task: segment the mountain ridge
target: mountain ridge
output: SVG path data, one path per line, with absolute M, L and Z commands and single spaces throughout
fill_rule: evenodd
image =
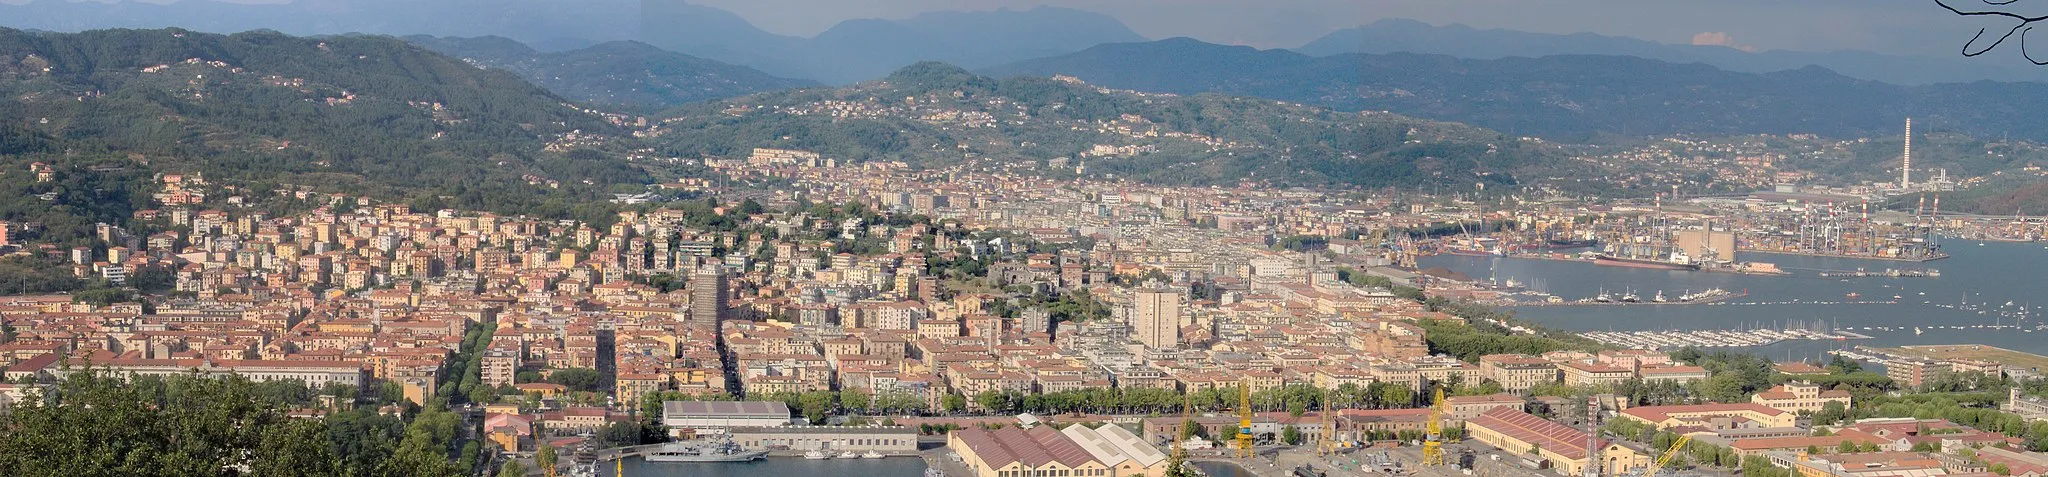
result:
M 741 95 L 768 90 L 817 86 L 815 82 L 777 77 L 746 67 L 664 50 L 638 41 L 616 40 L 568 51 L 541 52 L 509 38 L 493 36 L 466 38 L 415 35 L 403 38 L 408 42 L 482 66 L 507 70 L 534 84 L 566 97 L 593 104 L 621 107 L 639 111 L 653 111 L 688 103 Z
M 940 62 L 919 62 L 881 79 L 843 87 L 770 92 L 681 107 L 648 136 L 659 152 L 678 157 L 744 157 L 753 148 L 801 149 L 852 162 L 902 162 L 913 167 L 943 166 L 990 157 L 1058 177 L 1085 173 L 1161 183 L 1196 184 L 1342 185 L 1371 187 L 1431 183 L 1516 183 L 1518 175 L 1565 165 L 1551 144 L 1516 139 L 1476 127 L 1371 112 L 1351 113 L 1260 99 L 1209 94 L 1185 96 L 1114 90 L 1064 79 L 1033 77 L 991 78 Z
M 1257 50 L 1184 40 L 1102 45 L 1072 54 L 980 69 L 980 73 L 999 77 L 1067 75 L 1107 87 L 1184 94 L 1211 92 L 1293 101 L 1346 110 L 1384 110 L 1416 117 L 1465 123 L 1506 132 L 1573 142 L 1607 132 L 1631 135 L 1678 134 L 1816 133 L 1836 138 L 1896 134 L 1897 123 L 1910 114 L 1925 127 L 1951 129 L 1977 135 L 2006 134 L 2048 140 L 2048 121 L 2027 114 L 2023 104 L 2048 99 L 2048 84 L 1989 82 L 1904 86 L 1854 78 L 1815 65 L 1760 74 L 1727 71 L 1704 63 L 1679 64 L 1628 56 L 1563 55 L 1482 60 L 1410 53 L 1309 56 L 1287 50 Z
M 834 27 L 828 41 L 769 33 L 728 10 L 676 0 L 525 0 L 297 0 L 285 3 L 239 3 L 220 0 L 182 0 L 175 5 L 133 1 L 75 2 L 64 0 L 31 0 L 22 4 L 0 3 L 0 16 L 8 26 L 59 31 L 78 31 L 109 28 L 185 28 L 197 31 L 230 32 L 270 29 L 295 35 L 336 35 L 353 33 L 453 37 L 502 36 L 550 53 L 621 40 L 638 41 L 683 54 L 752 68 L 776 76 L 843 84 L 876 78 L 919 60 L 942 60 L 978 67 L 1072 52 L 1101 43 L 1145 40 L 1114 18 L 1092 12 L 1052 7 L 956 12 L 931 12 L 904 19 L 849 20 Z
M 26 144 L 58 142 L 59 150 L 162 172 L 202 173 L 213 179 L 305 190 L 403 198 L 439 193 L 465 205 L 500 208 L 532 204 L 555 192 L 532 184 L 548 182 L 576 184 L 640 183 L 645 175 L 624 162 L 600 154 L 546 151 L 547 147 L 566 138 L 592 138 L 624 133 L 606 118 L 584 112 L 562 98 L 502 71 L 481 69 L 393 38 L 377 36 L 305 38 L 264 31 L 222 35 L 179 30 L 98 30 L 81 33 L 35 33 L 0 28 L 0 94 L 14 100 L 0 106 L 0 124 L 28 130 Z M 73 157 L 45 151 L 6 159 L 72 162 Z
M 1982 60 L 1889 55 L 1865 51 L 1840 51 L 1818 52 L 1786 50 L 1748 51 L 1729 46 L 1670 44 L 1636 38 L 1585 33 L 1559 34 L 1539 33 L 1505 29 L 1483 29 L 1455 23 L 1438 26 L 1410 19 L 1394 18 L 1336 31 L 1293 50 L 1316 57 L 1351 53 L 1382 54 L 1401 52 L 1444 55 L 1474 59 L 1498 59 L 1506 57 L 1539 57 L 1570 54 L 1587 54 L 1633 56 L 1675 63 L 1703 62 L 1730 71 L 1760 73 L 1820 65 L 1848 76 L 1905 85 L 1963 82 L 1986 80 L 2048 82 L 2048 71 L 2022 64 L 2011 64 Z

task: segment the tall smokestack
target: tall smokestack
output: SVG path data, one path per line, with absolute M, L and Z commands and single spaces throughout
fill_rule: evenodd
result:
M 1912 119 L 1907 117 L 1905 127 L 1905 137 L 1903 158 L 1903 164 L 1900 184 L 1902 189 L 1910 189 L 1912 186 L 1911 178 L 1912 162 Z

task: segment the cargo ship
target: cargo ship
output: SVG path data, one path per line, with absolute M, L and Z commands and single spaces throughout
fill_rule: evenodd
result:
M 1597 254 L 1593 263 L 1599 265 L 1610 266 L 1670 270 L 1696 271 L 1701 269 L 1701 265 L 1693 263 L 1681 254 L 1674 254 L 1671 259 L 1640 258 L 1621 257 L 1607 254 Z

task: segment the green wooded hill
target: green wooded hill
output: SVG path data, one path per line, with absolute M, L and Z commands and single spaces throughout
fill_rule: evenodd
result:
M 433 192 L 477 201 L 477 190 L 528 188 L 522 177 L 529 174 L 565 183 L 638 181 L 642 175 L 622 162 L 586 154 L 579 161 L 543 151 L 543 145 L 575 130 L 587 135 L 618 135 L 612 124 L 506 72 L 481 69 L 388 37 L 299 38 L 263 30 L 225 36 L 177 30 L 104 30 L 67 34 L 0 29 L 0 126 L 0 157 L 10 173 L 26 166 L 17 162 L 94 156 L 125 158 L 159 172 L 203 172 L 209 177 L 262 185 L 307 185 L 326 191 L 399 196 Z
M 1515 183 L 1517 175 L 1549 170 L 1562 162 L 1549 144 L 1512 138 L 1485 129 L 1374 112 L 1346 113 L 1285 102 L 1210 94 L 1184 96 L 1108 90 L 1069 79 L 1036 77 L 987 78 L 944 63 L 924 62 L 907 67 L 882 80 L 842 88 L 778 91 L 675 109 L 653 137 L 662 152 L 681 156 L 744 157 L 752 147 L 805 149 L 846 161 L 904 161 L 913 165 L 942 165 L 978 158 L 1039 163 L 1061 156 L 1087 165 L 1088 173 L 1172 184 L 1233 184 L 1246 180 L 1278 185 L 1415 186 L 1433 184 Z
M 482 66 L 506 70 L 560 95 L 586 103 L 634 109 L 656 110 L 699 101 L 730 97 L 771 90 L 817 86 L 815 82 L 777 77 L 749 68 L 667 51 L 640 42 L 614 41 L 576 50 L 542 53 L 513 40 L 500 37 L 436 37 L 420 35 L 404 37 L 408 42 Z

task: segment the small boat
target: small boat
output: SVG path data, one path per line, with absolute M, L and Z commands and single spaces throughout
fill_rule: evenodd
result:
M 860 454 L 860 458 L 865 459 L 877 459 L 884 458 L 885 455 L 875 451 L 871 450 Z
M 1657 291 L 1652 299 L 1653 302 L 1659 303 L 1663 303 L 1667 301 L 1667 299 L 1663 291 Z
M 1854 292 L 1848 292 L 1845 296 L 1850 299 L 1855 299 L 1860 298 L 1861 294 Z
M 811 450 L 813 451 L 808 451 L 803 454 L 803 458 L 810 460 L 819 460 L 830 459 L 831 455 L 819 450 Z
M 843 452 L 837 455 L 837 458 L 842 459 L 855 459 L 860 458 L 859 454 L 849 451 Z

